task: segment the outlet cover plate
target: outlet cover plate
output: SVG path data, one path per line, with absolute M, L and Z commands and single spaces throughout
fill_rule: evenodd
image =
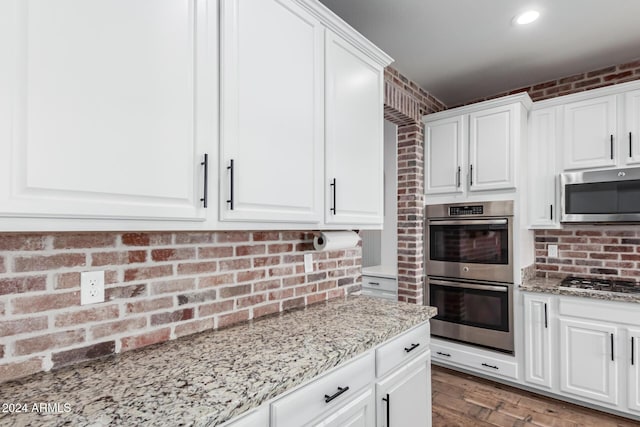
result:
M 309 253 L 305 253 L 304 256 L 304 261 L 305 273 L 309 273 L 313 272 L 313 254 Z
M 81 305 L 91 304 L 104 302 L 104 271 L 93 271 L 89 272 L 81 272 Z
M 558 258 L 558 245 L 550 244 L 548 246 L 548 257 Z

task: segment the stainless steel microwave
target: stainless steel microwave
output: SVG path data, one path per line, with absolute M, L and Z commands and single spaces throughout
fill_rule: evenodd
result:
M 617 169 L 566 173 L 560 174 L 561 192 L 561 222 L 640 222 L 640 168 Z

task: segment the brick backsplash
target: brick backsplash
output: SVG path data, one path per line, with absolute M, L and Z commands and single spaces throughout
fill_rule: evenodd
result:
M 585 277 L 591 277 L 640 281 L 640 225 L 616 226 L 597 226 L 566 226 L 561 230 L 536 230 L 535 237 L 536 272 L 538 276 L 547 277 L 564 277 L 570 275 Z M 558 245 L 558 258 L 547 257 L 548 244 Z
M 287 231 L 231 232 L 83 233 L 0 234 L 0 382 L 106 355 L 127 351 L 209 329 L 224 327 L 239 322 L 341 296 L 360 289 L 361 263 L 361 248 L 322 252 L 313 251 L 313 232 Z M 80 271 L 105 270 L 105 303 L 80 306 Z M 303 252 L 313 252 L 314 272 L 304 273 Z

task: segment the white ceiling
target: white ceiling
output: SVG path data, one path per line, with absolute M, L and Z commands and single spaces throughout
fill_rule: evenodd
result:
M 504 91 L 640 58 L 640 0 L 319 0 L 395 59 L 394 67 L 445 103 L 450 106 Z M 539 20 L 527 26 L 513 26 L 512 19 L 515 15 L 532 7 L 542 13 Z

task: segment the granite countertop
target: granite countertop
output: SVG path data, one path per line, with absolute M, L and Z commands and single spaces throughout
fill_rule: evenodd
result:
M 397 267 L 392 266 L 380 265 L 376 265 L 378 266 L 362 267 L 362 273 L 363 275 L 386 278 L 395 279 L 397 278 Z
M 395 302 L 363 296 L 349 296 L 237 325 L 229 328 L 192 335 L 165 343 L 46 373 L 42 373 L 0 385 L 0 403 L 26 404 L 31 411 L 34 403 L 58 404 L 58 413 L 0 413 L 0 425 L 31 426 L 181 425 L 214 426 L 257 406 L 282 393 L 318 375 L 435 316 L 436 308 Z
M 519 286 L 520 290 L 530 292 L 548 293 L 560 295 L 583 297 L 602 300 L 626 302 L 636 303 L 640 303 L 640 293 L 630 294 L 626 293 L 610 292 L 587 290 L 579 290 L 560 288 L 560 284 L 563 278 L 548 278 L 534 277 L 523 280 L 522 284 Z

